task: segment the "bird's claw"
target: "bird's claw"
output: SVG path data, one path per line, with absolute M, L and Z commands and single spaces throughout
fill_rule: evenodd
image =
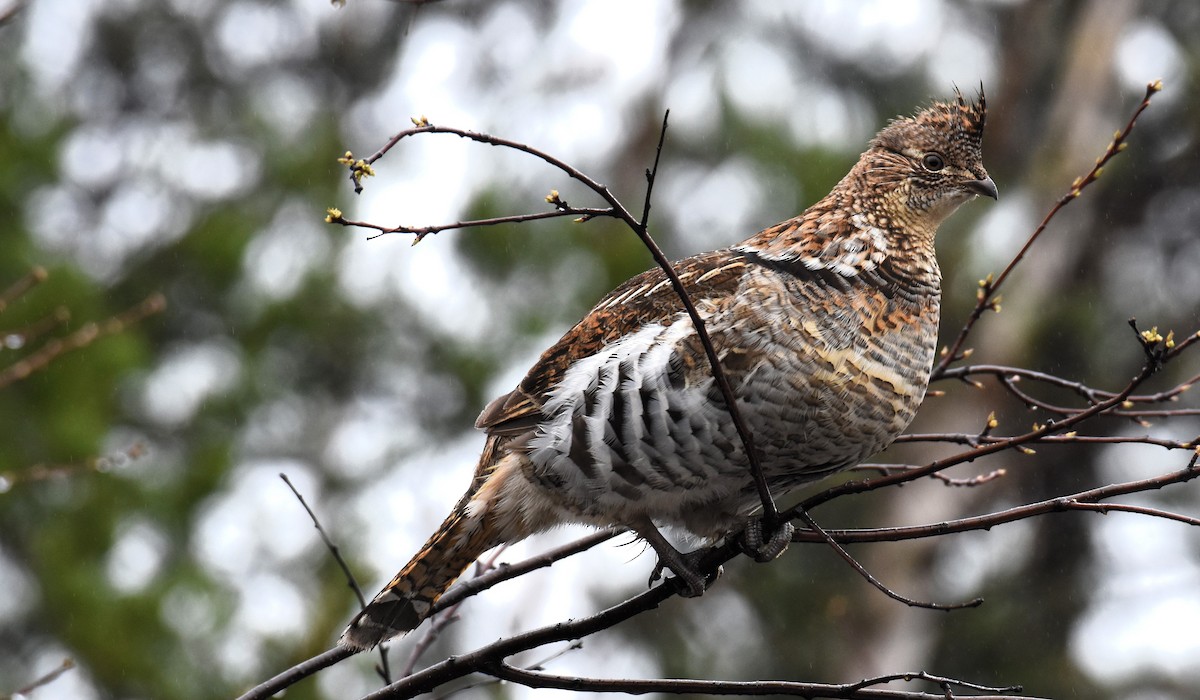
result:
M 711 577 L 706 578 L 696 571 L 695 567 L 704 551 L 699 550 L 685 554 L 681 554 L 678 561 L 672 566 L 660 556 L 649 578 L 648 586 L 652 586 L 657 582 L 662 579 L 664 571 L 669 570 L 674 574 L 674 578 L 678 579 L 679 595 L 688 598 L 701 596 L 712 582 L 716 580 L 723 572 L 723 567 L 718 567 Z
M 788 547 L 795 530 L 791 522 L 786 521 L 778 525 L 768 538 L 764 538 L 763 523 L 761 519 L 756 518 L 748 522 L 740 537 L 740 542 L 745 552 L 757 561 L 763 563 L 772 561 L 782 555 Z

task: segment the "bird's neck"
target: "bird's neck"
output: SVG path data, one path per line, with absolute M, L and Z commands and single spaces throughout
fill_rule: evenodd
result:
M 937 223 L 910 210 L 902 187 L 865 189 L 851 181 L 855 174 L 853 170 L 834 190 L 799 216 L 766 229 L 734 247 L 738 251 L 752 252 L 762 259 L 780 262 L 797 262 L 812 270 L 828 270 L 849 278 L 878 275 L 881 269 L 907 287 L 930 291 L 940 290 L 940 273 L 933 246 Z

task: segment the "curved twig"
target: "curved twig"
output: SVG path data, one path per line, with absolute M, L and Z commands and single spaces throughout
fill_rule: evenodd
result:
M 882 583 L 860 563 L 825 530 L 821 528 L 807 511 L 799 509 L 796 516 L 807 525 L 810 531 L 816 534 L 869 583 L 889 597 L 911 607 L 916 607 L 934 610 L 947 611 L 977 607 L 984 602 L 983 598 L 976 598 L 962 603 L 950 604 L 940 604 L 915 600 L 899 594 Z
M 1160 79 L 1147 85 L 1144 96 L 1123 130 L 1117 132 L 1105 151 L 1088 173 L 1073 182 L 1069 191 L 1059 198 L 1021 248 L 998 276 L 980 281 L 976 305 L 968 317 L 956 338 L 944 353 L 932 371 L 932 379 L 940 378 L 950 364 L 964 358 L 963 347 L 968 336 L 985 311 L 996 307 L 996 293 L 1040 237 L 1054 217 L 1068 204 L 1079 196 L 1085 188 L 1097 180 L 1108 162 L 1125 148 L 1125 143 L 1135 126 L 1137 119 L 1150 104 L 1151 97 L 1164 88 Z

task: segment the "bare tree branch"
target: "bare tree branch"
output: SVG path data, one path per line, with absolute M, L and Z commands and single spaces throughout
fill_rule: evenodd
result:
M 0 293 L 0 313 L 4 312 L 14 301 L 48 278 L 48 274 L 45 268 L 37 266 Z
M 73 659 L 66 658 L 59 666 L 23 687 L 10 694 L 0 695 L 0 700 L 15 700 L 15 698 L 23 698 L 31 694 L 36 690 L 48 685 L 67 672 L 75 668 L 75 663 Z
M 24 379 L 34 373 L 43 369 L 60 356 L 66 353 L 86 347 L 102 338 L 122 332 L 131 325 L 136 323 L 151 315 L 161 312 L 165 307 L 165 298 L 159 293 L 154 293 L 130 309 L 109 319 L 99 322 L 90 322 L 63 338 L 50 340 L 26 357 L 0 370 L 0 389 Z
M 284 472 L 278 475 L 288 487 L 304 509 L 308 515 L 324 544 L 345 576 L 348 586 L 354 593 L 359 603 L 361 609 L 365 608 L 367 603 L 364 595 L 355 577 L 340 552 L 340 548 L 336 545 L 328 535 L 317 516 L 296 487 Z M 388 683 L 392 681 L 386 647 L 380 647 L 380 663 L 377 668 L 380 676 L 384 683 Z
M 805 683 L 788 681 L 750 681 L 746 682 L 681 679 L 607 679 L 568 677 L 517 668 L 508 664 L 499 663 L 488 666 L 487 672 L 499 678 L 534 688 L 554 688 L 584 692 L 599 692 L 633 694 L 637 695 L 651 693 L 765 696 L 772 695 L 785 695 L 811 699 L 830 698 L 872 700 L 943 700 L 948 697 L 946 692 L 934 693 L 894 690 L 871 687 L 888 682 L 922 680 L 933 682 L 943 686 L 958 686 L 989 691 L 986 695 L 959 696 L 979 700 L 1043 700 L 1030 696 L 1010 694 L 1021 688 L 992 688 L 919 672 L 891 675 L 850 684 Z
M 1034 503 L 1018 506 L 984 515 L 918 526 L 885 528 L 871 528 L 844 530 L 827 529 L 827 534 L 839 543 L 884 542 L 939 536 L 973 530 L 987 530 L 999 525 L 1051 513 L 1080 509 L 1103 510 L 1081 507 L 1081 504 L 1093 504 L 1111 498 L 1157 490 L 1173 484 L 1183 484 L 1200 477 L 1200 471 L 1197 467 L 1198 454 L 1194 452 L 1187 465 L 1182 469 L 1150 478 L 1108 485 Z M 1155 509 L 1144 509 L 1142 513 L 1193 524 L 1194 518 Z M 821 535 L 811 531 L 797 530 L 792 537 L 794 542 L 823 542 Z M 1109 510 L 1129 510 L 1110 503 Z
M 483 227 L 530 222 L 539 220 L 571 216 L 591 218 L 612 216 L 612 209 L 562 207 L 552 211 L 461 221 L 447 224 L 419 227 L 401 226 L 387 227 L 367 222 L 351 220 L 331 214 L 327 217 L 328 222 L 346 226 L 373 229 L 379 232 L 368 237 L 368 241 L 386 234 L 400 233 L 415 234 L 414 245 L 429 235 L 449 230 Z

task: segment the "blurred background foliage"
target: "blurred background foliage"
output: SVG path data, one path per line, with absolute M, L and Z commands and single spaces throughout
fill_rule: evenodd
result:
M 12 691 L 70 656 L 79 667 L 34 694 L 39 698 L 224 698 L 330 645 L 355 607 L 344 581 L 278 473 L 286 472 L 315 507 L 371 593 L 409 557 L 467 484 L 481 440 L 470 426 L 487 399 L 513 386 L 539 352 L 613 285 L 651 264 L 634 238 L 610 222 L 553 223 L 439 234 L 420 244 L 322 224 L 326 206 L 375 223 L 416 225 L 540 209 L 551 187 L 575 205 L 588 197 L 539 162 L 445 137 L 422 137 L 387 155 L 358 198 L 335 159 L 347 149 L 366 156 L 415 116 L 528 142 L 578 165 L 637 207 L 664 109 L 672 119 L 651 221 L 659 242 L 673 257 L 727 244 L 800 211 L 830 188 L 887 118 L 983 83 L 990 106 L 984 161 L 1001 189 L 1000 203 L 971 204 L 943 228 L 939 242 L 946 284 L 944 336 L 951 337 L 973 303 L 976 280 L 1002 267 L 1057 196 L 1090 166 L 1155 77 L 1167 83 L 1123 153 L 1095 186 L 1069 207 L 1005 291 L 1004 312 L 980 325 L 974 359 L 1022 365 L 1117 389 L 1141 362 L 1124 320 L 1194 331 L 1200 306 L 1200 3 L 1144 0 L 731 3 L 679 0 L 592 3 L 350 0 L 340 9 L 322 0 L 9 0 L 0 30 L 0 289 L 43 265 L 49 278 L 0 313 L 5 335 L 64 308 L 71 314 L 53 336 L 120 313 L 155 291 L 166 295 L 167 311 L 67 355 L 0 394 L 0 693 Z M 876 593 L 823 547 L 796 547 L 770 567 L 737 562 L 703 600 L 673 602 L 554 661 L 556 673 L 839 681 L 918 668 L 1057 698 L 1191 698 L 1200 679 L 1200 541 L 1183 526 L 1124 515 L 1072 514 L 932 541 L 855 547 L 855 554 L 888 585 L 920 599 L 987 598 L 983 608 L 948 615 L 904 608 Z M 1179 466 L 1179 458 L 1148 449 L 1076 447 L 996 457 L 954 475 L 1007 467 L 1009 477 L 974 491 L 926 484 L 839 502 L 816 513 L 827 527 L 931 522 Z M 447 653 L 618 600 L 642 587 L 652 559 L 637 546 L 607 546 L 473 600 L 431 653 Z M 914 431 L 976 431 L 992 409 L 1014 431 L 1039 418 L 994 392 L 946 385 L 947 396 L 927 402 Z M 288 691 L 295 698 L 353 698 L 378 685 L 364 656 Z M 1149 427 L 1110 422 L 1103 430 L 1191 439 L 1198 426 L 1180 419 Z M 1143 497 L 1196 513 L 1195 489 Z M 507 553 L 515 558 L 571 536 L 570 532 L 538 538 Z M 890 459 L 921 461 L 948 449 L 893 449 Z M 487 685 L 471 695 L 525 696 L 523 689 Z M 0 368 L 32 351 L 4 344 Z M 393 644 L 402 663 L 413 640 Z

